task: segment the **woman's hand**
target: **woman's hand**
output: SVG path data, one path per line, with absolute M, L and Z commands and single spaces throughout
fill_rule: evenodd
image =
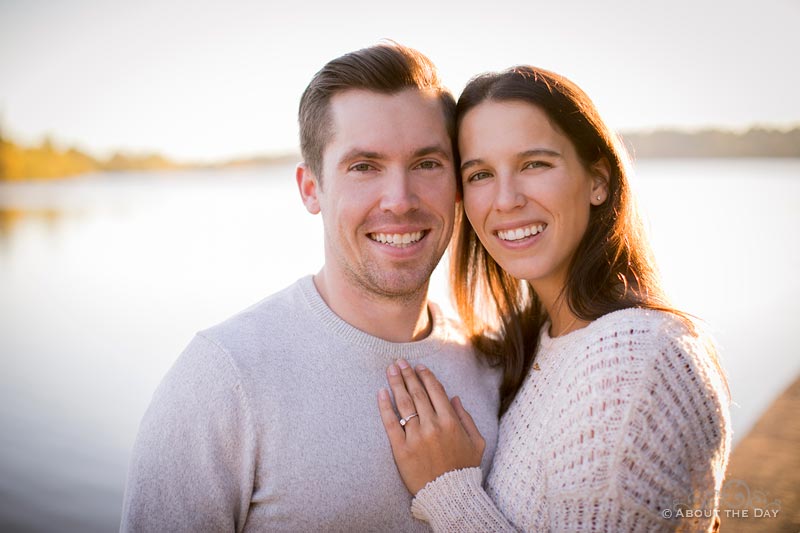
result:
M 400 416 L 407 421 L 403 427 L 397 418 L 387 390 L 381 389 L 378 400 L 381 416 L 400 475 L 409 491 L 414 495 L 428 483 L 446 472 L 463 468 L 479 466 L 485 447 L 485 442 L 472 418 L 464 408 L 458 396 L 449 401 L 444 388 L 431 371 L 422 365 L 418 365 L 415 372 L 404 359 L 388 367 L 387 375 Z M 407 418 L 415 412 L 418 416 Z

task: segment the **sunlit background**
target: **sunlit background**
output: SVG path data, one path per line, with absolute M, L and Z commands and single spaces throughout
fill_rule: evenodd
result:
M 533 64 L 562 73 L 586 89 L 612 127 L 624 130 L 669 126 L 720 126 L 743 128 L 758 123 L 786 125 L 800 119 L 800 71 L 792 61 L 800 48 L 797 28 L 800 12 L 797 0 L 640 2 L 540 1 L 511 2 L 443 1 L 363 2 L 357 1 L 274 3 L 267 2 L 143 1 L 139 2 L 4 0 L 0 1 L 0 109 L 6 127 L 25 140 L 35 140 L 49 131 L 63 141 L 96 151 L 122 148 L 155 150 L 177 158 L 217 159 L 245 154 L 292 150 L 296 145 L 296 101 L 312 75 L 329 59 L 387 37 L 422 50 L 438 64 L 446 82 L 457 94 L 471 75 L 520 63 Z
M 656 5 L 648 2 L 333 2 L 277 4 L 261 2 L 57 2 L 0 0 L 0 136 L 21 145 L 36 145 L 44 139 L 103 159 L 117 152 L 156 153 L 182 164 L 297 153 L 296 110 L 299 96 L 312 75 L 330 58 L 388 37 L 429 54 L 456 95 L 471 75 L 520 63 L 535 64 L 564 74 L 587 90 L 612 128 L 623 131 L 714 128 L 741 132 L 755 125 L 787 130 L 800 124 L 800 72 L 798 68 L 800 5 L 796 0 L 751 2 L 675 1 Z M 304 211 L 293 185 L 292 158 L 270 165 L 86 174 L 65 179 L 0 181 L 0 531 L 108 531 L 117 528 L 129 450 L 154 388 L 195 331 L 212 325 L 322 266 L 321 222 Z M 800 372 L 795 325 L 800 315 L 800 244 L 794 233 L 800 228 L 800 158 L 642 158 L 635 161 L 634 185 L 646 214 L 665 283 L 678 306 L 705 319 L 719 343 L 735 401 L 732 411 L 737 446 Z M 751 488 L 783 502 L 783 517 L 798 500 L 797 483 L 780 485 L 756 476 L 746 478 Z M 765 465 L 777 465 L 781 442 L 765 443 L 760 450 Z M 441 268 L 432 283 L 433 298 L 446 303 L 448 291 Z M 766 530 L 764 522 L 752 521 L 735 530 Z

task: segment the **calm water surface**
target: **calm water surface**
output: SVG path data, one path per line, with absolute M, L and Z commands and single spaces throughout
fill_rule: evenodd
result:
M 157 175 L 98 175 L 52 184 L 0 185 L 0 530 L 65 531 L 107 531 L 117 529 L 128 456 L 140 419 L 156 385 L 195 331 L 213 324 L 322 266 L 322 222 L 305 211 L 295 190 L 292 166 L 232 171 L 198 171 Z M 705 319 L 718 339 L 736 404 L 733 408 L 735 439 L 740 439 L 777 394 L 800 372 L 794 328 L 800 315 L 800 238 L 800 160 L 650 160 L 638 163 L 635 186 L 648 221 L 665 284 L 678 306 Z M 435 273 L 431 295 L 441 303 L 448 299 L 442 269 Z

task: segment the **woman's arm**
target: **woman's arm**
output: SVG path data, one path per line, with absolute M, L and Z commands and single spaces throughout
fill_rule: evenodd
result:
M 429 369 L 419 364 L 414 371 L 405 360 L 400 360 L 397 365 L 391 365 L 387 372 L 389 382 L 401 420 L 397 418 L 387 391 L 382 389 L 379 394 L 379 407 L 382 419 L 401 477 L 409 490 L 416 497 L 412 505 L 414 516 L 428 522 L 435 531 L 490 531 L 503 532 L 516 530 L 505 518 L 482 488 L 482 473 L 479 467 L 485 446 L 485 442 L 472 418 L 456 396 L 450 401 L 443 386 Z
M 708 531 L 713 525 L 716 506 L 715 492 L 720 488 L 725 469 L 729 434 L 726 391 L 702 341 L 687 331 L 680 322 L 668 315 L 657 314 L 647 320 L 617 326 L 592 342 L 587 342 L 587 357 L 582 357 L 563 388 L 574 393 L 561 401 L 563 406 L 554 415 L 555 430 L 545 447 L 555 453 L 545 464 L 548 481 L 546 491 L 549 527 L 557 531 L 584 523 L 586 531 Z M 685 510 L 703 511 L 699 517 Z

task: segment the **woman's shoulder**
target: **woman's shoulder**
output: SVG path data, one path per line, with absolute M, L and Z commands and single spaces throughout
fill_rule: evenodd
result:
M 622 476 L 625 485 L 637 486 L 640 472 L 618 467 L 622 464 L 643 468 L 657 467 L 652 464 L 653 453 L 663 454 L 665 464 L 674 459 L 677 450 L 686 445 L 698 450 L 718 450 L 728 435 L 727 393 L 721 373 L 715 363 L 715 352 L 700 329 L 683 316 L 667 312 L 637 308 L 620 310 L 600 317 L 584 328 L 553 340 L 565 342 L 548 354 L 563 359 L 563 380 L 557 418 L 563 422 L 560 427 L 572 429 L 552 433 L 553 445 L 561 450 L 575 449 L 568 462 L 578 464 L 586 452 L 602 463 L 607 482 L 616 476 Z M 588 440 L 590 451 L 583 444 L 587 435 L 596 437 Z M 577 430 L 579 442 L 573 440 Z M 683 462 L 694 465 L 695 461 Z
M 702 324 L 687 316 L 665 311 L 642 309 L 626 309 L 605 316 L 598 320 L 607 322 L 609 330 L 626 335 L 627 343 L 626 350 L 640 360 L 642 371 L 630 397 L 631 417 L 623 430 L 632 443 L 643 437 L 640 431 L 650 432 L 646 438 L 648 443 L 662 442 L 668 445 L 680 441 L 689 450 L 684 453 L 696 457 L 685 464 L 698 465 L 713 462 L 715 471 L 723 472 L 730 444 L 730 395 L 713 339 L 704 329 Z M 631 443 L 631 458 L 635 455 L 636 446 Z
M 729 436 L 728 393 L 724 375 L 718 363 L 716 350 L 711 339 L 698 324 L 679 314 L 663 311 L 638 308 L 632 308 L 613 312 L 599 318 L 582 330 L 584 334 L 575 337 L 575 342 L 581 342 L 580 351 L 584 354 L 574 359 L 570 371 L 576 387 L 586 387 L 586 400 L 600 401 L 600 408 L 591 410 L 596 418 L 590 423 L 621 431 L 626 437 L 645 426 L 658 431 L 661 438 L 669 440 L 679 433 L 704 449 L 717 449 Z
M 714 399 L 712 410 L 718 410 L 720 406 L 727 403 L 728 393 L 723 372 L 719 363 L 717 349 L 712 338 L 699 323 L 684 315 L 666 311 L 637 308 L 630 308 L 610 313 L 596 320 L 593 324 L 597 326 L 594 338 L 604 352 L 609 352 L 609 356 L 625 357 L 628 363 L 641 369 L 641 379 L 647 383 L 648 396 L 654 395 L 656 390 L 664 389 L 670 394 L 676 393 L 680 396 L 699 398 L 704 402 Z
M 640 308 L 628 308 L 609 313 L 597 319 L 584 328 L 555 339 L 550 339 L 545 328 L 542 333 L 542 344 L 544 348 L 570 358 L 575 367 L 590 366 L 594 371 L 599 367 L 616 367 L 621 372 L 642 378 L 653 370 L 663 376 L 670 374 L 688 374 L 700 376 L 702 381 L 713 381 L 715 386 L 722 380 L 716 357 L 716 348 L 710 336 L 704 332 L 700 326 L 686 316 L 671 312 Z
M 709 351 L 714 349 L 711 337 L 704 332 L 700 326 L 689 317 L 672 312 L 641 308 L 627 308 L 607 314 L 597 319 L 588 326 L 584 343 L 592 343 L 596 346 L 606 346 L 606 350 L 613 352 L 621 350 L 633 356 L 648 358 L 656 357 L 658 353 L 680 351 L 692 359 L 707 357 Z
M 603 315 L 591 323 L 589 327 L 593 327 L 597 333 L 604 332 L 626 337 L 635 338 L 656 342 L 669 339 L 696 336 L 692 329 L 694 324 L 685 316 L 672 312 L 643 308 L 626 308 Z
M 622 351 L 632 355 L 639 352 L 651 353 L 654 347 L 671 343 L 678 343 L 690 345 L 692 341 L 699 338 L 697 331 L 689 320 L 678 314 L 656 310 L 640 308 L 627 308 L 603 315 L 590 323 L 585 327 L 555 339 L 549 336 L 546 323 L 541 333 L 540 340 L 542 346 L 546 348 L 562 348 L 574 352 L 582 352 L 587 351 L 610 354 Z

